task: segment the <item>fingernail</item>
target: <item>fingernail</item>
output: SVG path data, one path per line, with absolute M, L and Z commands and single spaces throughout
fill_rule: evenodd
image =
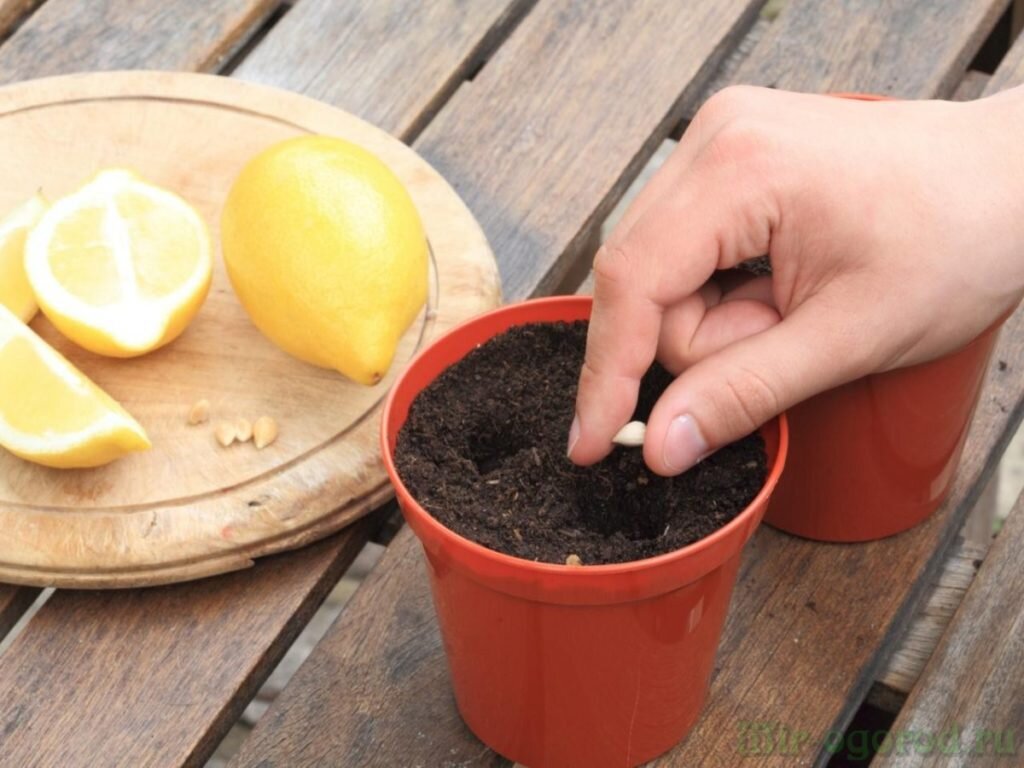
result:
M 709 451 L 708 445 L 694 419 L 689 415 L 682 415 L 673 419 L 668 428 L 663 449 L 663 460 L 667 468 L 674 472 L 682 472 L 688 470 L 706 456 Z
M 578 416 L 574 416 L 569 433 L 567 452 L 567 456 L 571 458 L 574 449 L 580 437 L 580 425 Z

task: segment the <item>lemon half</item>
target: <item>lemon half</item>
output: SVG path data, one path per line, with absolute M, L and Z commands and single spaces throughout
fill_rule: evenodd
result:
M 82 468 L 103 465 L 130 452 L 148 449 L 151 444 L 143 428 L 117 403 L 47 344 L 5 307 L 0 306 L 0 445 L 23 459 L 55 468 Z
M 91 352 L 118 357 L 131 357 L 154 350 L 178 337 L 198 311 L 209 289 L 212 272 L 210 237 L 199 214 L 177 195 L 148 183 L 131 171 L 115 169 L 102 172 L 78 191 L 55 202 L 31 232 L 26 245 L 25 263 L 28 280 L 44 313 L 63 334 Z

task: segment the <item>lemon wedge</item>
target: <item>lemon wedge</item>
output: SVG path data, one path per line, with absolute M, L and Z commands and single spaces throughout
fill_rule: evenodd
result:
M 151 444 L 144 430 L 121 406 L 86 377 L 6 308 L 0 305 L 0 445 L 23 459 L 55 468 L 80 468 L 100 466 L 131 452 L 148 449 Z
M 39 220 L 47 208 L 46 203 L 42 196 L 37 194 L 21 205 L 0 222 L 0 304 L 7 307 L 20 319 L 27 323 L 36 314 L 38 307 L 33 293 L 25 274 L 24 263 L 24 245 L 29 231 Z
M 130 170 L 113 169 L 103 171 L 76 192 L 55 202 L 30 232 L 26 245 L 25 264 L 28 280 L 43 312 L 65 336 L 92 352 L 117 357 L 132 357 L 154 350 L 178 337 L 198 311 L 209 290 L 212 272 L 210 237 L 201 216 L 179 196 L 148 183 Z

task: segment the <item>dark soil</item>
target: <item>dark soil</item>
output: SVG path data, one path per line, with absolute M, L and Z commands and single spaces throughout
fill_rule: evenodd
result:
M 768 256 L 762 256 L 744 261 L 737 265 L 737 269 L 750 273 L 756 276 L 770 276 L 773 272 L 771 263 Z
M 489 548 L 526 559 L 562 564 L 573 553 L 585 564 L 627 562 L 671 551 L 703 538 L 735 517 L 756 495 L 766 478 L 766 458 L 763 439 L 756 433 L 722 449 L 679 478 L 663 478 L 646 469 L 640 448 L 618 448 L 600 464 L 582 469 L 566 459 L 566 438 L 574 410 L 578 374 L 585 354 L 586 322 L 521 325 L 477 348 L 439 377 L 417 397 L 398 439 L 396 459 L 399 475 L 422 506 L 450 529 Z M 671 381 L 671 375 L 657 363 L 644 378 L 634 419 L 646 421 L 657 398 Z

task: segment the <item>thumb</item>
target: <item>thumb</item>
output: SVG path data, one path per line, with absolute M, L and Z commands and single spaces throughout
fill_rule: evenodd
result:
M 752 432 L 768 420 L 806 398 L 858 376 L 867 367 L 856 347 L 842 341 L 849 338 L 831 312 L 825 313 L 823 303 L 810 300 L 770 329 L 731 344 L 685 370 L 662 395 L 648 420 L 644 451 L 645 462 L 656 473 L 670 477 L 687 470 L 717 449 Z

